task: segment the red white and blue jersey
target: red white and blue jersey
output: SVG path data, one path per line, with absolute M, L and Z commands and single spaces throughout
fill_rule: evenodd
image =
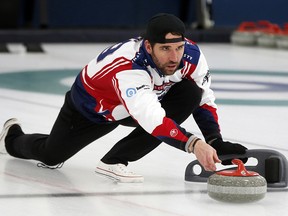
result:
M 183 150 L 187 149 L 187 140 L 193 135 L 180 126 L 171 119 L 166 117 L 165 111 L 161 106 L 160 101 L 174 84 L 184 79 L 193 80 L 203 91 L 202 100 L 198 109 L 193 113 L 194 117 L 206 140 L 221 136 L 217 118 L 215 100 L 213 92 L 210 88 L 210 78 L 209 69 L 204 56 L 198 46 L 190 40 L 185 39 L 185 45 L 184 54 L 179 69 L 172 75 L 166 76 L 160 71 L 156 67 L 151 57 L 147 52 L 144 46 L 143 39 L 141 37 L 130 39 L 112 46 L 106 49 L 86 65 L 77 77 L 72 87 L 71 92 L 72 99 L 78 111 L 93 122 L 102 123 L 106 123 L 120 120 L 131 116 L 144 129 L 149 133 L 166 143 Z

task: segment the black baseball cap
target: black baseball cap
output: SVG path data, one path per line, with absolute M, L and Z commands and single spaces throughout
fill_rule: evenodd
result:
M 154 16 L 148 21 L 144 38 L 153 43 L 170 43 L 184 41 L 185 27 L 184 23 L 177 17 L 175 15 L 171 14 L 163 13 L 161 13 Z M 176 33 L 181 34 L 182 38 L 169 39 L 165 39 L 165 37 L 167 33 Z

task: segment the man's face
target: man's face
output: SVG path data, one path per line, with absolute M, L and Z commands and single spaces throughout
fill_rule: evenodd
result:
M 183 56 L 184 50 L 184 41 L 172 43 L 166 43 L 162 44 L 160 43 L 156 43 L 153 48 L 147 39 L 145 42 L 145 47 L 147 51 L 152 57 L 152 59 L 157 67 L 163 74 L 167 75 L 171 75 L 175 73 L 175 72 L 178 68 Z M 172 39 L 182 37 L 180 36 L 169 33 L 164 37 L 167 39 Z

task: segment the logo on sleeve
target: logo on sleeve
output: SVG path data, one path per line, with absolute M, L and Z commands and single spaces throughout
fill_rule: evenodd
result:
M 202 85 L 206 84 L 204 83 L 207 82 L 208 82 L 211 75 L 210 74 L 209 70 L 208 70 L 204 78 L 203 79 Z
M 178 132 L 178 130 L 176 129 L 172 129 L 170 132 L 170 136 L 173 137 L 177 136 Z
M 131 97 L 137 93 L 137 90 L 134 88 L 128 88 L 126 91 L 126 95 L 127 97 Z

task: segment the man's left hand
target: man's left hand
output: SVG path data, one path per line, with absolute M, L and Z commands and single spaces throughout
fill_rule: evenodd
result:
M 217 152 L 217 154 L 221 156 L 221 155 L 236 154 L 245 154 L 247 149 L 246 147 L 238 143 L 233 143 L 228 141 L 224 141 L 220 138 L 218 138 L 211 143 L 211 145 Z M 224 165 L 230 165 L 232 164 L 231 160 L 223 160 L 222 163 Z M 238 158 L 244 162 L 245 163 L 247 162 L 248 158 Z

